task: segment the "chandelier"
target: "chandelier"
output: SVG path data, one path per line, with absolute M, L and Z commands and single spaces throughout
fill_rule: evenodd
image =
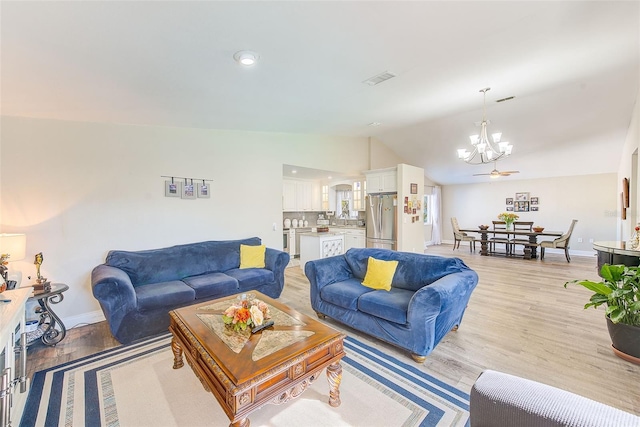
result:
M 473 147 L 472 152 L 465 149 L 457 149 L 458 158 L 463 160 L 467 163 L 472 164 L 485 164 L 494 162 L 502 158 L 510 155 L 513 147 L 510 143 L 505 141 L 501 142 L 501 133 L 495 133 L 491 135 L 491 141 L 488 137 L 487 132 L 487 125 L 491 122 L 486 119 L 486 93 L 491 88 L 485 88 L 478 91 L 484 93 L 483 110 L 483 118 L 482 118 L 480 134 L 470 136 L 471 143 Z

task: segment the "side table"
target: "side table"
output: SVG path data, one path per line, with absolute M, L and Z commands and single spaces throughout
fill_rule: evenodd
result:
M 66 335 L 66 328 L 64 324 L 51 308 L 51 304 L 59 304 L 64 298 L 63 293 L 69 289 L 68 285 L 60 283 L 52 283 L 50 291 L 45 292 L 35 293 L 29 300 L 37 300 L 39 307 L 36 308 L 36 313 L 40 314 L 39 327 L 45 328 L 41 339 L 44 345 L 54 346 L 58 343 L 63 340 Z

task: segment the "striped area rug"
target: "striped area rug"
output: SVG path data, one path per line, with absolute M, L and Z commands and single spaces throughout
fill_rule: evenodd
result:
M 203 426 L 226 427 L 230 422 L 212 394 L 205 391 L 187 364 L 181 369 L 172 370 L 173 354 L 170 348 L 170 335 L 163 335 L 134 345 L 124 346 L 38 372 L 34 375 L 20 426 L 101 426 L 110 427 L 179 426 L 192 427 Z M 321 377 L 298 398 L 281 405 L 267 405 L 250 414 L 249 419 L 252 427 L 282 426 L 329 427 L 354 426 L 380 427 L 407 426 L 469 426 L 469 398 L 468 394 L 421 371 L 413 365 L 395 359 L 349 336 L 345 341 L 346 356 L 342 360 L 343 376 L 340 388 L 341 405 L 335 409 L 328 404 L 328 383 Z

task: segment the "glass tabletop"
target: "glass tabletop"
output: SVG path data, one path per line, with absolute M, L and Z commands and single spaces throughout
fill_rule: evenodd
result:
M 197 317 L 212 331 L 235 353 L 240 353 L 252 336 L 249 328 L 243 332 L 236 332 L 228 328 L 223 321 L 222 315 L 232 302 L 227 300 L 203 306 L 198 308 Z M 272 330 L 268 328 L 261 331 L 260 339 L 252 354 L 252 360 L 258 360 L 281 349 L 303 340 L 315 333 L 313 331 L 303 330 Z M 305 326 L 305 323 L 290 316 L 286 313 L 267 303 L 270 314 L 270 320 L 274 322 L 274 326 Z

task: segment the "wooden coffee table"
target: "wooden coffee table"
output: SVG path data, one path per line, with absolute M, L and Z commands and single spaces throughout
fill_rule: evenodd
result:
M 339 390 L 342 374 L 341 359 L 344 355 L 343 342 L 345 335 L 258 292 L 253 292 L 255 297 L 269 305 L 274 326 L 253 334 L 241 334 L 226 329 L 222 321 L 222 312 L 237 300 L 237 295 L 178 309 L 170 312 L 171 324 L 169 328 L 173 335 L 171 345 L 174 355 L 174 370 L 183 367 L 183 353 L 188 363 L 207 391 L 212 392 L 230 420 L 233 427 L 248 427 L 250 423 L 248 417 L 251 412 L 268 403 L 281 404 L 299 396 L 326 369 L 329 386 L 329 405 L 340 406 Z

